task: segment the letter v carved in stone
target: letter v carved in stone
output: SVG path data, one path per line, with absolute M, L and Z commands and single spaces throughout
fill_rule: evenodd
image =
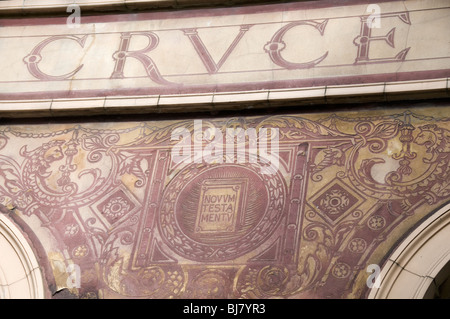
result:
M 252 25 L 241 25 L 240 30 L 238 34 L 222 56 L 218 63 L 215 62 L 198 33 L 196 28 L 188 29 L 183 29 L 184 34 L 188 37 L 202 61 L 206 68 L 209 74 L 213 74 L 218 72 L 242 38 Z

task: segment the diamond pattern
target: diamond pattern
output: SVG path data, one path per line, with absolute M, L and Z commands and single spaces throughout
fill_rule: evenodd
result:
M 310 202 L 317 213 L 332 224 L 333 224 L 342 219 L 363 202 L 363 198 L 351 191 L 349 187 L 343 182 L 341 180 L 335 179 L 326 187 L 318 192 L 311 198 Z
M 139 203 L 129 191 L 120 187 L 101 199 L 95 204 L 91 207 L 97 214 L 99 218 L 109 226 L 112 226 L 118 222 L 124 219 L 129 215 L 139 209 L 141 205 Z

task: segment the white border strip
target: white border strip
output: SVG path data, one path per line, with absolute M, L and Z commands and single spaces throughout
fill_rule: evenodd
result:
M 223 4 L 229 5 L 234 3 L 235 5 L 244 4 L 263 4 L 268 2 L 261 0 L 179 0 L 93 0 L 27 0 L 4 0 L 0 2 L 0 15 L 9 14 L 22 14 L 38 12 L 66 12 L 67 6 L 73 4 L 79 5 L 84 10 L 97 11 L 114 10 L 124 10 L 142 8 L 174 8 L 198 6 L 213 6 Z
M 436 235 L 440 232 L 448 232 L 450 229 L 450 202 L 423 222 L 409 235 L 400 244 L 390 256 L 380 273 L 381 279 L 380 289 L 372 289 L 368 297 L 370 299 L 420 299 L 425 297 L 434 279 L 438 275 L 440 270 L 450 261 L 450 248 L 447 242 L 435 243 L 430 247 L 425 244 L 438 236 Z M 420 273 L 411 272 L 411 268 L 414 264 L 421 265 L 424 270 Z M 428 258 L 423 259 L 424 255 Z
M 30 245 L 22 234 L 12 222 L 0 212 L 0 232 L 8 241 L 20 260 L 23 267 L 23 278 L 27 280 L 29 290 L 21 292 L 22 296 L 28 295 L 32 298 L 41 299 L 45 298 L 43 278 L 39 263 Z M 3 273 L 3 281 L 7 281 L 8 274 Z M 10 297 L 8 293 L 4 297 Z
M 0 100 L 0 117 L 12 118 L 29 117 L 80 115 L 99 115 L 133 113 L 183 113 L 205 111 L 251 109 L 288 105 L 310 105 L 312 101 L 316 104 L 335 104 L 339 103 L 372 102 L 450 97 L 450 78 L 432 79 L 433 80 L 391 82 L 366 84 L 288 89 L 266 90 L 193 94 L 129 96 L 111 96 L 95 98 L 90 98 L 18 100 Z

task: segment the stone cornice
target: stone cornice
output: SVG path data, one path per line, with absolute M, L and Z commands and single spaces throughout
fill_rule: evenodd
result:
M 261 90 L 255 91 L 194 94 L 132 96 L 111 96 L 86 98 L 22 100 L 0 100 L 0 118 L 28 118 L 72 116 L 84 116 L 130 114 L 185 113 L 187 109 L 191 112 L 215 112 L 225 110 L 244 110 L 293 106 L 308 108 L 311 104 L 322 105 L 336 105 L 350 103 L 387 102 L 444 98 L 450 98 L 450 78 L 415 81 L 405 81 L 368 84 L 344 85 L 289 89 Z
M 65 13 L 69 5 L 77 4 L 85 12 L 111 12 L 137 10 L 177 9 L 196 7 L 204 7 L 227 6 L 277 3 L 292 2 L 300 2 L 289 0 L 276 1 L 270 0 L 50 0 L 46 1 L 34 0 L 0 0 L 0 16 L 16 16 L 40 14 L 61 14 Z

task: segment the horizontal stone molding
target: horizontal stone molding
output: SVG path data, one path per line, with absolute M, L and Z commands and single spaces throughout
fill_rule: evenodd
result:
M 267 1 L 259 0 L 170 0 L 83 0 L 50 0 L 46 1 L 32 0 L 5 0 L 0 2 L 0 16 L 5 15 L 14 15 L 33 14 L 43 12 L 47 13 L 52 12 L 66 12 L 67 7 L 72 4 L 78 4 L 83 10 L 90 11 L 125 11 L 137 9 L 162 9 L 196 7 L 201 6 L 208 7 L 222 5 L 239 5 L 248 4 L 267 3 Z
M 339 104 L 365 102 L 374 102 L 427 99 L 432 98 L 444 98 L 450 96 L 450 78 L 422 81 L 411 81 L 380 83 L 361 85 L 332 86 L 292 89 L 264 90 L 237 92 L 230 92 L 195 94 L 161 95 L 127 96 L 114 96 L 83 98 L 59 99 L 0 100 L 0 117 L 9 118 L 66 116 L 71 115 L 106 115 L 148 113 L 175 113 L 198 112 L 212 112 L 224 110 L 238 110 L 288 106 L 305 106 L 313 104 Z

